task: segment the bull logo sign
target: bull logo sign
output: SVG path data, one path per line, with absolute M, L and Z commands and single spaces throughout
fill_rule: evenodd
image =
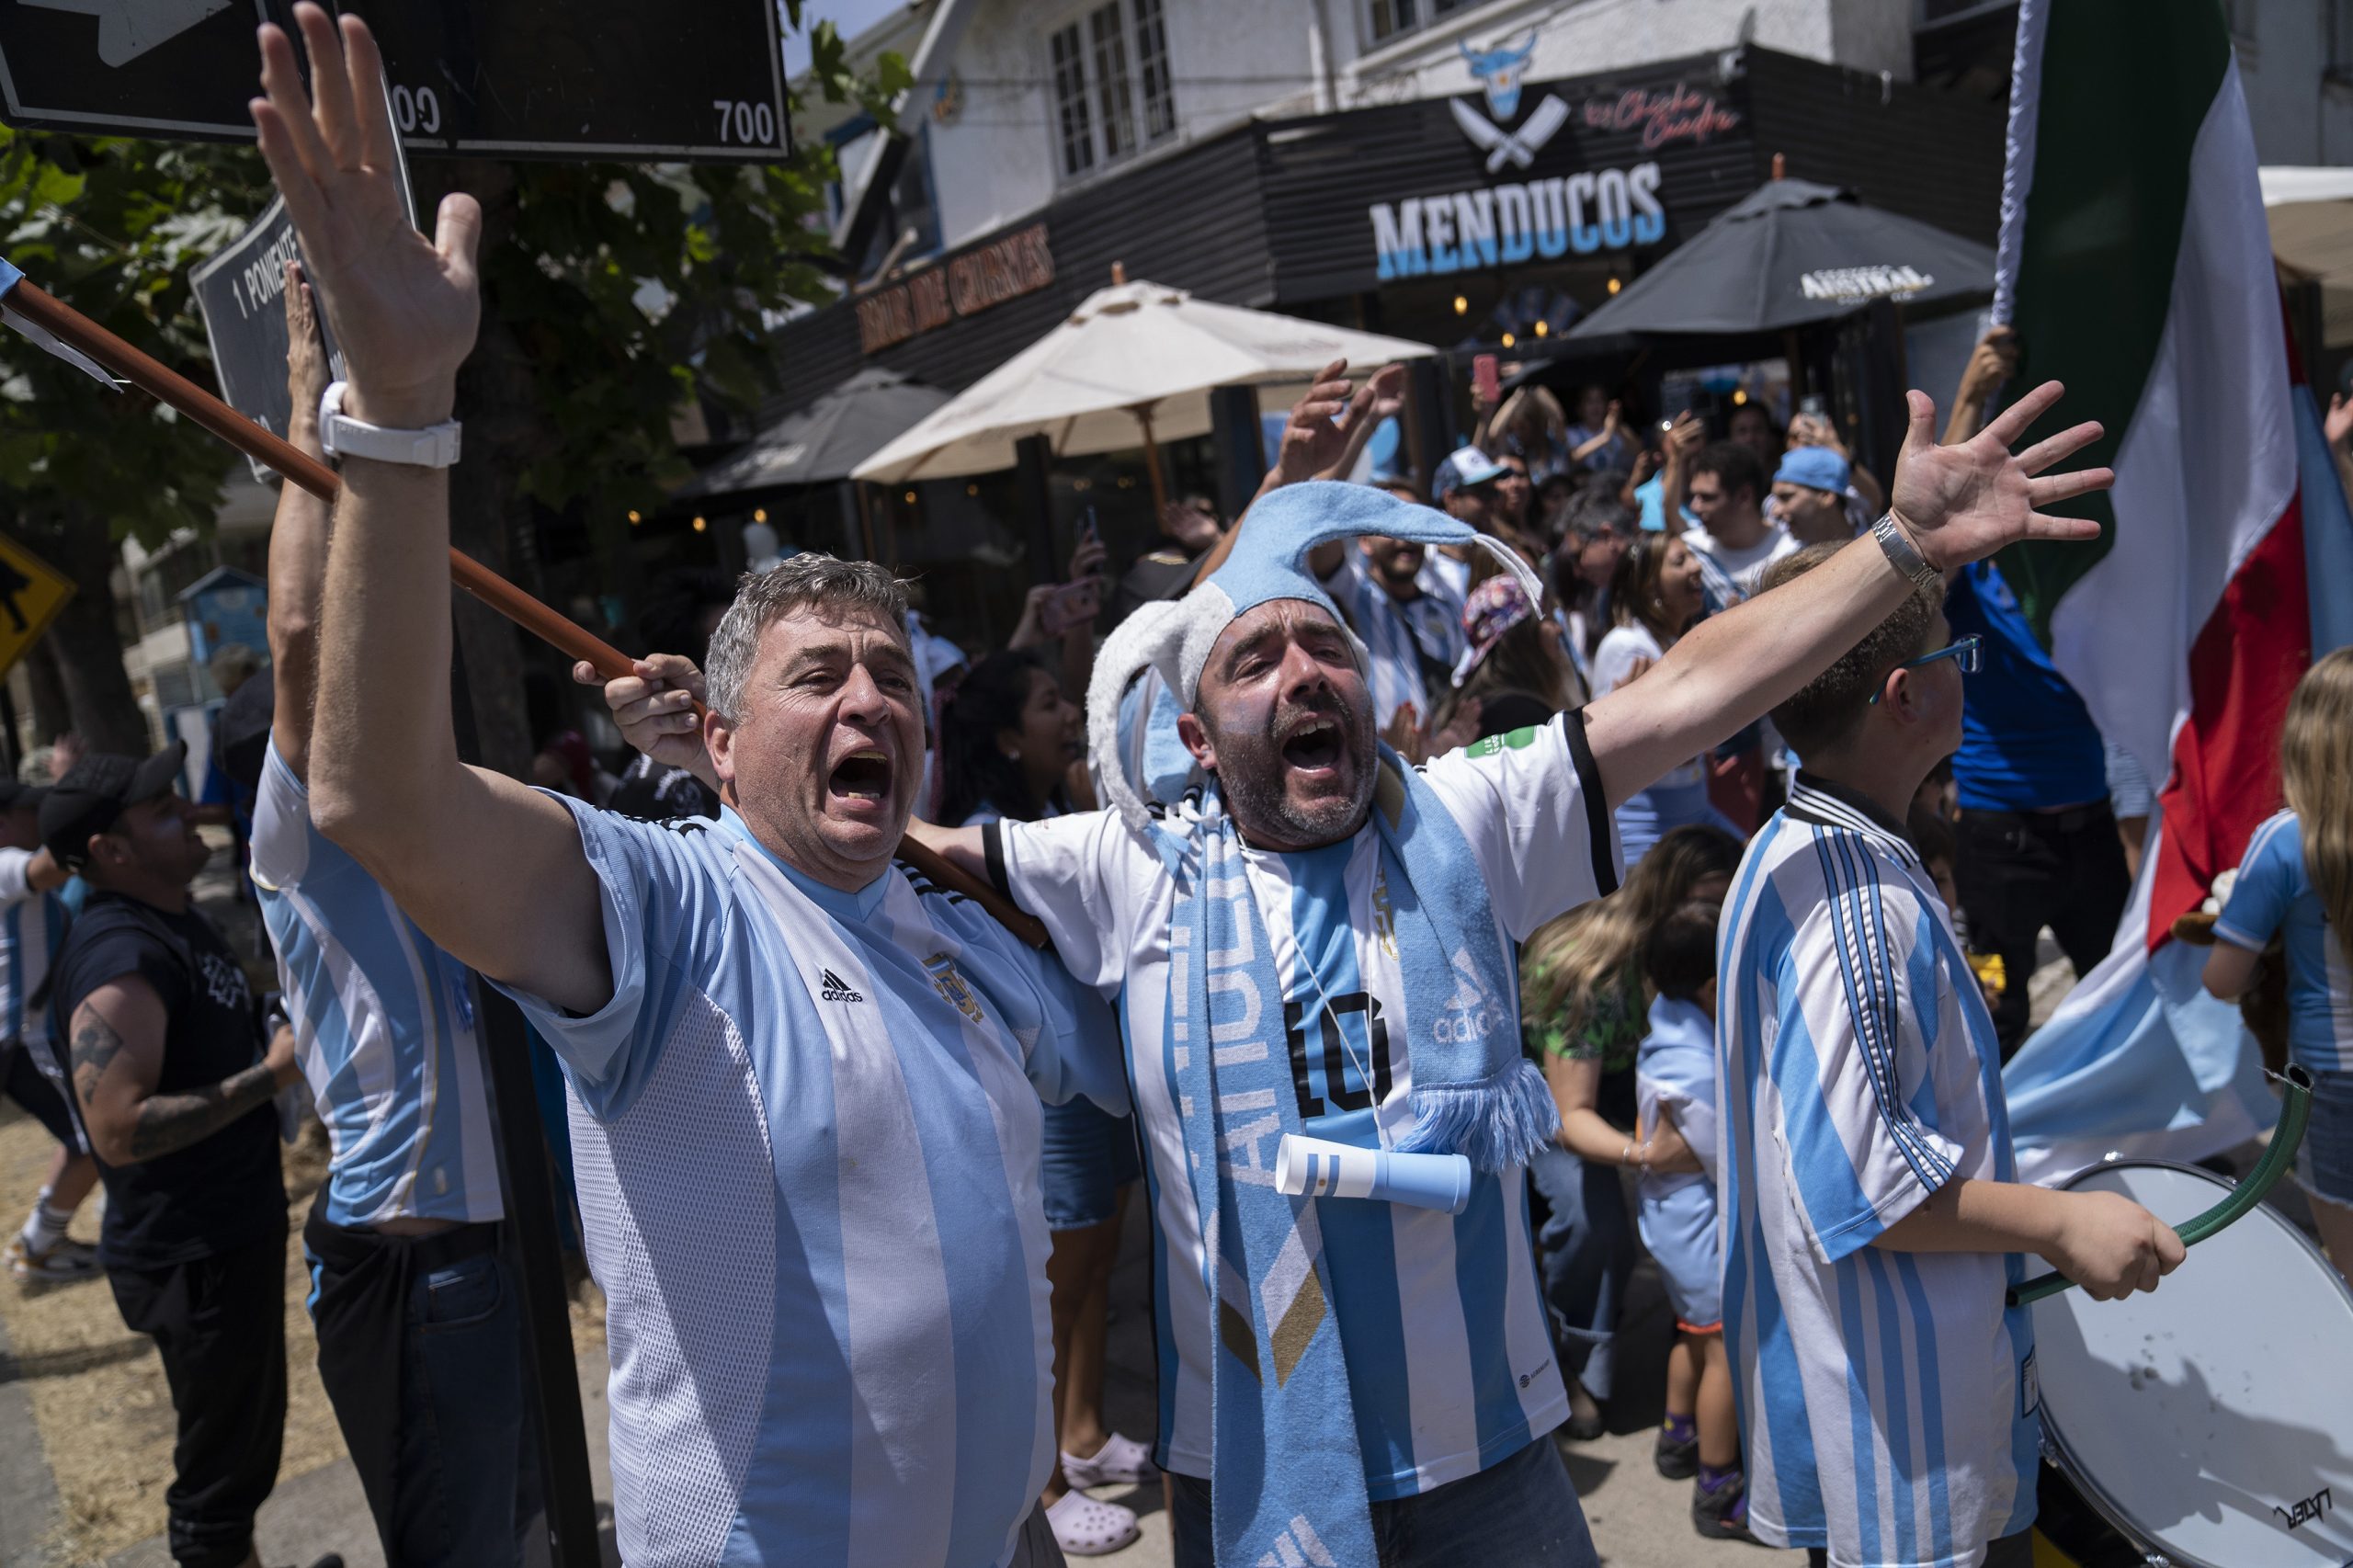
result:
M 1518 131 L 1506 131 L 1503 126 L 1518 115 L 1525 75 L 1535 46 L 1536 31 L 1532 28 L 1514 46 L 1474 51 L 1465 40 L 1458 45 L 1472 76 L 1483 85 L 1490 119 L 1461 99 L 1449 100 L 1456 122 L 1475 145 L 1488 152 L 1487 172 L 1499 173 L 1506 163 L 1527 169 L 1537 153 L 1567 122 L 1571 111 L 1556 96 L 1547 93 Z

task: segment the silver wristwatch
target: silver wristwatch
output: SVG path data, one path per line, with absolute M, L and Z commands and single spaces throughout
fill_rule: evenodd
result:
M 1943 575 L 1939 570 L 1928 562 L 1904 528 L 1896 522 L 1891 511 L 1883 515 L 1872 525 L 1871 533 L 1891 563 L 1897 571 L 1921 588 L 1941 594 L 1944 588 Z
M 337 380 L 326 388 L 321 399 L 319 422 L 322 448 L 331 460 L 355 456 L 380 461 L 433 468 L 449 468 L 460 459 L 460 424 L 452 419 L 421 429 L 394 429 L 371 425 L 344 415 L 342 405 L 347 383 Z

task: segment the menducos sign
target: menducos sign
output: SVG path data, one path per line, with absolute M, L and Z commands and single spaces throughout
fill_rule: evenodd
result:
M 1662 173 L 1656 161 L 1374 204 L 1370 207 L 1381 279 L 1461 271 L 1654 244 L 1665 236 L 1665 216 L 1658 195 Z M 1532 31 L 1518 48 L 1474 51 L 1465 42 L 1461 50 L 1483 85 L 1491 119 L 1464 99 L 1449 100 L 1454 119 L 1475 146 L 1487 151 L 1487 171 L 1531 167 L 1537 153 L 1572 118 L 1567 104 L 1548 92 L 1516 130 L 1505 129 L 1518 113 L 1524 72 L 1535 42 Z

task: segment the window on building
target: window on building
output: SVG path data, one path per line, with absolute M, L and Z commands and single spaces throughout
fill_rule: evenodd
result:
M 1067 176 L 1082 174 L 1095 165 L 1094 139 L 1078 24 L 1073 24 L 1053 32 L 1050 41 L 1063 174 Z
M 1137 62 L 1143 99 L 1146 140 L 1151 142 L 1174 133 L 1176 127 L 1173 86 L 1160 0 L 1132 0 Z
M 1163 17 L 1163 0 L 1106 0 L 1049 35 L 1048 44 L 1062 175 L 1067 179 L 1131 155 L 1176 131 L 1173 83 Z
M 1376 44 L 1413 31 L 1429 23 L 1470 7 L 1483 0 L 1368 0 L 1370 40 Z

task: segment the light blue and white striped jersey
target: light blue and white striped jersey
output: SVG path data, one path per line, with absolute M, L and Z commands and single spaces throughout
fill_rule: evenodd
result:
M 1479 1177 L 1462 1215 L 1343 1199 L 1319 1201 L 1317 1211 L 1370 1498 L 1408 1496 L 1492 1466 L 1561 1423 L 1568 1409 L 1533 1268 L 1523 1178 L 1518 1170 Z M 1172 1054 L 1169 919 L 1176 890 L 1156 852 L 1108 811 L 987 829 L 992 870 L 1019 905 L 1044 920 L 1070 972 L 1120 1004 L 1152 1205 L 1160 1400 L 1157 1460 L 1178 1474 L 1211 1475 L 1214 1335 L 1211 1301 L 1203 1283 L 1207 1246 L 1190 1181 Z M 1369 824 L 1347 841 L 1300 855 L 1245 850 L 1247 874 L 1282 985 L 1293 1084 L 1313 1134 L 1363 1147 L 1388 1147 L 1413 1125 L 1411 1047 L 1403 1028 L 1404 987 L 1376 831 Z M 1492 748 L 1448 754 L 1422 770 L 1480 859 L 1506 941 L 1518 941 L 1559 912 L 1597 895 L 1597 866 L 1614 886 L 1616 844 L 1578 715 L 1569 715 Z M 1517 996 L 1488 998 L 1517 1029 Z
M 2034 1517 L 2039 1432 L 2029 1312 L 2003 1305 L 2024 1268 L 2018 1255 L 1904 1253 L 1870 1244 L 1949 1179 L 2015 1180 L 1994 1026 L 1932 882 L 1901 831 L 1862 798 L 1807 776 L 1748 848 L 1721 927 L 1718 1025 L 1721 1109 L 1719 1199 L 1724 1230 L 1723 1317 L 1745 1450 L 1750 1528 L 1773 1545 L 1826 1547 L 1832 1564 L 1972 1568 L 1990 1541 L 2026 1528 Z
M 811 1568 L 984 1568 L 1006 1562 L 1054 1460 L 1040 1101 L 1082 1092 L 1116 1112 L 1128 1105 L 1111 1014 L 968 900 L 919 888 L 895 869 L 855 894 L 824 887 L 784 866 L 734 815 L 642 824 L 557 796 L 573 812 L 598 883 L 615 995 L 586 1017 L 517 995 L 562 1060 L 570 1089 L 575 1172 L 589 1262 L 608 1298 L 612 1460 L 619 1547 L 633 1568 L 788 1562 Z
M 2328 925 L 2326 910 L 2313 881 L 2302 846 L 2301 824 L 2293 812 L 2283 811 L 2264 822 L 2253 835 L 2214 931 L 2215 937 L 2259 953 L 2275 933 L 2280 936 L 2285 952 L 2290 1013 L 2289 1051 L 2295 1062 L 2314 1073 L 2353 1071 L 2353 970 L 2348 969 L 2345 940 Z
M 28 1007 L 28 999 L 46 980 L 51 956 L 62 944 L 68 917 L 66 908 L 55 892 L 36 891 L 29 885 L 28 868 L 36 851 L 0 847 L 0 1052 L 14 1041 L 32 1048 L 32 1060 L 49 1077 L 58 1075 L 46 1047 L 50 1032 L 48 1007 Z
M 467 972 L 410 921 L 371 874 L 314 827 L 305 790 L 272 742 L 267 754 L 255 812 L 250 869 L 317 1112 L 329 1132 L 332 1153 L 324 1218 L 340 1226 L 368 1226 L 400 1217 L 491 1222 L 503 1216 L 496 1153 Z
M 1463 655 L 1467 645 L 1461 624 L 1463 597 L 1446 589 L 1442 578 L 1426 563 L 1416 581 L 1422 591 L 1412 600 L 1401 603 L 1375 580 L 1360 546 L 1351 540 L 1343 548 L 1342 565 L 1323 582 L 1369 652 L 1368 684 L 1374 703 L 1376 725 L 1385 726 L 1403 704 L 1414 703 L 1424 725 L 1431 720 L 1436 699 L 1424 676 L 1425 665 L 1450 671 Z

